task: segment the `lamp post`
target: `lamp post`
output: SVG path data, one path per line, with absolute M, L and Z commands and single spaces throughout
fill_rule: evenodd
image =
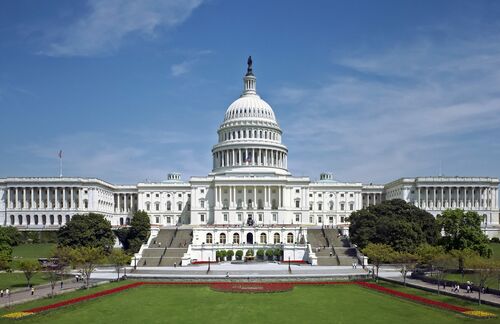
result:
M 207 275 L 210 271 L 210 262 L 211 258 L 209 256 L 208 260 L 208 264 Z
M 290 255 L 288 258 L 288 272 L 291 273 L 291 266 Z
M 137 266 L 137 258 L 138 257 L 134 256 L 134 270 L 136 270 Z

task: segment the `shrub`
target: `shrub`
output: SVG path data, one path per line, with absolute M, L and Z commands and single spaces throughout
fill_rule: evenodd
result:
M 496 237 L 493 237 L 490 242 L 493 243 L 500 243 L 500 238 Z
M 248 249 L 245 255 L 245 256 L 249 257 L 253 257 L 254 255 L 254 250 L 252 249 Z
M 265 254 L 269 260 L 272 260 L 274 255 L 274 251 L 271 249 L 267 249 L 265 252 Z
M 256 253 L 257 257 L 262 260 L 263 260 L 265 253 L 266 252 L 262 249 L 258 249 Z
M 228 261 L 231 261 L 233 256 L 234 256 L 234 251 L 232 250 L 227 250 L 226 255 Z
M 274 249 L 273 254 L 274 252 L 274 256 L 276 256 L 278 260 L 280 260 L 283 254 L 283 250 L 279 248 L 275 248 L 277 249 Z
M 237 250 L 235 256 L 236 254 L 236 259 L 238 260 L 242 260 L 243 255 L 243 251 L 241 250 Z

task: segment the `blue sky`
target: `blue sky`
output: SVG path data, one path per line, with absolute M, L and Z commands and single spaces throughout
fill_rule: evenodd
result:
M 500 176 L 500 1 L 262 1 L 183 0 L 31 1 L 0 1 L 0 176 L 58 176 L 58 150 L 64 150 L 64 175 L 98 177 L 115 183 L 133 183 L 146 180 L 164 180 L 168 172 L 179 171 L 185 180 L 194 175 L 206 175 L 211 169 L 211 147 L 216 141 L 216 131 L 229 104 L 240 95 L 247 56 L 253 55 L 259 94 L 271 104 L 284 131 L 283 141 L 289 147 L 289 167 L 294 175 L 308 175 L 315 180 L 321 171 L 332 171 L 337 180 L 382 183 L 404 176 L 438 175 L 441 164 L 443 175 L 463 175 Z

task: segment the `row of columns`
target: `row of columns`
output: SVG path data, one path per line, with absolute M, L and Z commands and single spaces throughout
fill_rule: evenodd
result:
M 498 208 L 498 188 L 494 188 L 481 186 L 478 187 L 474 186 L 458 186 L 454 187 L 446 186 L 441 187 L 429 186 L 421 186 L 417 188 L 417 206 L 424 208 L 459 208 L 482 209 Z
M 258 139 L 262 139 L 276 141 L 280 141 L 279 133 L 275 132 L 257 129 L 242 129 L 240 130 L 236 130 L 221 132 L 220 135 L 219 142 L 230 140 L 242 139 L 251 138 Z
M 380 193 L 362 193 L 362 199 L 363 207 L 379 204 L 382 202 L 382 194 Z
M 287 155 L 285 151 L 256 148 L 245 148 L 243 149 L 228 149 L 215 152 L 213 158 L 213 168 L 237 166 L 269 166 L 287 169 Z
M 137 208 L 137 194 L 129 193 L 121 193 L 117 194 L 114 194 L 114 198 L 115 212 L 119 212 L 121 213 L 135 211 Z
M 13 187 L 7 189 L 7 209 L 69 209 L 88 208 L 88 201 L 82 201 L 82 192 L 80 188 L 76 187 Z
M 243 186 L 239 187 L 235 186 L 229 186 L 215 185 L 215 204 L 216 208 L 229 208 L 233 209 L 241 207 L 241 209 L 256 209 L 260 207 L 276 209 L 283 206 L 284 186 Z M 258 206 L 257 201 L 257 190 L 263 190 L 263 206 Z M 242 189 L 242 205 L 238 207 L 236 197 L 238 189 Z M 229 198 L 227 207 L 223 203 L 223 190 L 227 189 Z M 273 188 L 277 190 L 276 199 L 273 199 L 272 190 Z M 247 203 L 250 198 L 253 204 L 250 207 Z M 248 189 L 252 189 L 251 195 L 248 195 Z M 272 204 L 274 200 L 275 204 Z

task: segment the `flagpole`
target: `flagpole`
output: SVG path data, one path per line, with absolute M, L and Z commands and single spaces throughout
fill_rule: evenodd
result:
M 62 157 L 63 154 L 61 153 L 63 153 L 61 149 L 59 152 L 60 168 L 60 172 L 59 176 L 61 177 L 63 176 L 63 172 Z

